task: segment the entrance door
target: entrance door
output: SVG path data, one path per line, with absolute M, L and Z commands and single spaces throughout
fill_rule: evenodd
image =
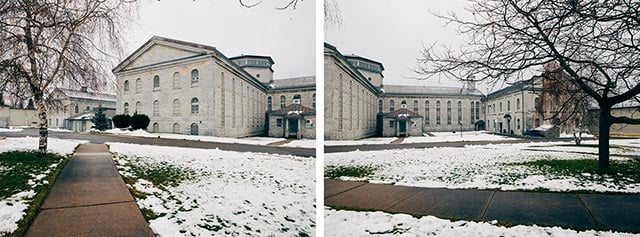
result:
M 289 133 L 289 137 L 293 137 L 291 136 L 297 137 L 297 135 L 299 128 L 298 119 L 292 118 L 290 119 L 288 119 Z
M 406 134 L 407 124 L 405 120 L 401 120 L 400 122 L 399 120 L 399 130 L 400 136 L 405 136 Z

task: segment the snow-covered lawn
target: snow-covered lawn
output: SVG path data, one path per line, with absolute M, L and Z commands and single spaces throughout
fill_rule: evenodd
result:
M 1 160 L 6 155 L 0 155 L 0 179 L 8 180 L 2 183 L 7 186 L 0 187 L 0 236 L 16 231 L 18 227 L 17 223 L 22 219 L 25 214 L 27 209 L 32 203 L 35 196 L 40 192 L 44 191 L 42 185 L 49 185 L 49 178 L 62 160 L 49 160 L 43 163 L 38 161 L 34 162 L 28 161 L 23 162 L 18 160 Z M 23 138 L 7 138 L 0 140 L 0 153 L 11 151 L 26 151 L 38 149 L 38 138 L 25 137 Z M 66 155 L 71 154 L 76 146 L 81 143 L 85 143 L 88 141 L 70 140 L 65 140 L 49 138 L 48 142 L 48 151 L 60 155 Z M 24 159 L 44 159 L 39 157 L 24 157 Z
M 364 180 L 374 183 L 393 183 L 397 185 L 462 189 L 467 188 L 517 190 L 547 189 L 553 191 L 587 190 L 603 192 L 625 192 L 636 193 L 640 192 L 640 181 L 637 177 L 628 177 L 616 178 L 609 175 L 600 175 L 595 172 L 589 172 L 574 174 L 559 174 L 527 164 L 536 161 L 558 160 L 565 161 L 590 159 L 595 163 L 598 146 L 572 146 L 572 142 L 554 142 L 552 143 L 533 143 L 468 146 L 461 148 L 444 147 L 436 148 L 393 150 L 371 151 L 358 151 L 343 153 L 330 153 L 325 155 L 325 170 L 348 167 L 359 167 L 359 171 L 368 170 L 363 177 L 339 177 L 348 180 Z M 611 148 L 612 162 L 630 162 L 637 165 L 638 160 L 631 160 L 630 156 L 640 156 L 640 147 L 639 140 L 626 140 L 614 140 L 610 143 L 625 146 Z M 593 165 L 593 171 L 595 171 L 597 165 Z M 593 140 L 586 144 L 594 144 Z
M 134 180 L 133 188 L 143 195 L 137 195 L 137 204 L 144 210 L 151 210 L 157 218 L 150 220 L 150 227 L 161 236 L 243 236 L 247 235 L 262 236 L 296 236 L 315 235 L 315 158 L 304 158 L 292 156 L 212 150 L 111 143 L 110 150 L 116 153 L 114 160 L 125 180 Z M 140 170 L 154 169 L 154 167 L 172 170 L 171 174 L 179 173 L 176 185 L 158 185 L 140 177 Z
M 357 140 L 325 140 L 325 146 L 339 146 L 358 145 L 369 145 L 384 144 L 388 144 L 397 139 L 396 137 L 371 137 L 373 138 L 368 138 Z
M 48 128 L 48 131 L 55 132 L 73 132 L 72 130 L 57 128 Z
M 490 134 L 485 131 L 471 131 L 467 132 L 458 132 L 454 133 L 450 132 L 434 132 L 430 133 L 435 136 L 423 136 L 419 137 L 415 136 L 405 138 L 402 143 L 422 143 L 445 142 L 472 141 L 489 141 L 512 140 L 517 140 L 516 138 L 512 138 L 498 135 Z
M 498 236 L 517 236 L 540 237 L 554 236 L 561 237 L 585 237 L 589 236 L 610 237 L 639 236 L 638 234 L 634 234 L 605 231 L 595 231 L 591 230 L 583 231 L 578 231 L 556 227 L 550 227 L 528 226 L 521 225 L 510 227 L 497 226 L 495 222 L 452 221 L 431 216 L 425 216 L 420 218 L 416 218 L 405 214 L 391 214 L 380 212 L 363 212 L 336 210 L 325 208 L 325 236 L 346 236 L 350 237 L 355 236 L 426 236 L 455 237 Z
M 21 132 L 24 130 L 21 128 L 0 128 L 0 132 Z
M 132 131 L 116 129 L 112 129 L 104 131 L 106 133 L 122 135 L 131 136 L 141 137 L 162 138 L 184 140 L 190 140 L 210 142 L 229 143 L 245 144 L 256 145 L 265 145 L 270 144 L 276 142 L 284 141 L 284 138 L 260 137 L 234 138 L 207 136 L 185 135 L 181 134 L 159 133 L 150 133 L 146 131 L 142 130 L 138 130 Z
M 281 146 L 286 147 L 290 147 L 309 148 L 315 148 L 316 144 L 316 140 L 314 139 L 302 139 L 298 140 L 293 140 L 290 142 L 283 145 Z

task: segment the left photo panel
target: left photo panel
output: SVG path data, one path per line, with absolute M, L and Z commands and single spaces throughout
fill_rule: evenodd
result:
M 43 1 L 10 1 L 0 4 L 0 107 L 0 236 L 316 236 L 316 99 L 315 24 L 316 4 L 312 1 L 114 1 L 55 2 Z

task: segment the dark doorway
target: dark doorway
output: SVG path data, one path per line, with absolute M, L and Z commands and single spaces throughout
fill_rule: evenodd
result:
M 289 137 L 297 137 L 298 130 L 299 128 L 298 119 L 296 118 L 290 118 L 289 120 L 288 118 Z
M 406 134 L 407 125 L 407 121 L 405 120 L 400 120 L 399 123 L 399 130 L 400 136 L 405 136 Z
M 194 124 L 191 124 L 190 129 L 190 134 L 193 135 L 199 135 L 198 126 L 196 123 L 192 123 Z

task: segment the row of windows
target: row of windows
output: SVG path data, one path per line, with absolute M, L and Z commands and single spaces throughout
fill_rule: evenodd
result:
M 267 107 L 268 111 L 274 110 L 273 109 L 273 100 L 271 96 L 268 96 L 267 99 Z M 280 95 L 280 107 L 281 109 L 286 107 L 286 98 L 283 94 L 281 97 Z M 301 95 L 297 94 L 293 96 L 293 103 L 302 103 L 302 99 Z M 315 111 L 316 105 L 316 96 L 315 92 L 312 96 L 312 107 Z
M 199 112 L 199 102 L 198 98 L 195 97 L 191 99 L 191 114 L 198 114 Z M 180 109 L 181 104 L 179 99 L 174 99 L 173 102 L 173 108 L 172 106 L 173 111 L 173 115 L 179 115 L 181 114 Z M 160 106 L 159 100 L 155 100 L 153 103 L 153 116 L 160 116 L 159 110 Z M 135 107 L 135 112 L 137 112 L 141 111 L 142 105 L 141 101 L 137 101 Z M 129 103 L 125 102 L 123 106 L 124 114 L 129 114 Z
M 199 82 L 199 72 L 196 68 L 191 71 L 191 85 L 193 86 L 197 86 Z M 173 89 L 177 89 L 181 88 L 180 77 L 180 73 L 176 71 L 173 75 Z M 158 91 L 160 88 L 160 78 L 157 74 L 153 78 L 153 91 Z M 135 82 L 136 84 L 136 93 L 140 93 L 141 92 L 143 87 L 141 78 L 137 78 Z M 130 90 L 130 84 L 129 80 L 125 80 L 123 86 L 125 94 L 126 92 L 127 94 Z
M 188 131 L 190 135 L 199 135 L 199 127 L 197 123 L 192 123 L 189 127 L 189 131 Z M 175 122 L 172 126 L 172 132 L 174 133 L 181 134 L 185 133 L 181 130 L 180 124 L 176 123 Z M 152 132 L 156 132 L 154 133 L 160 132 L 160 126 L 158 122 L 154 122 L 152 125 Z
M 492 105 L 488 105 L 487 107 L 487 111 L 491 111 L 493 113 L 497 112 L 496 111 L 496 105 L 494 102 Z M 516 98 L 516 111 L 519 111 L 521 106 L 520 99 L 518 98 Z M 506 104 L 506 112 L 510 112 L 511 110 L 511 102 L 509 99 Z M 501 102 L 499 102 L 498 106 L 499 112 L 503 112 L 503 103 Z M 535 98 L 535 105 L 538 106 L 538 98 Z
M 343 76 L 340 72 L 339 76 L 340 86 L 337 87 L 336 90 L 332 90 L 332 94 L 333 98 L 337 99 L 339 107 L 338 126 L 339 129 L 344 129 L 346 127 L 345 120 L 348 124 L 348 129 L 351 130 L 355 128 L 357 130 L 370 129 L 374 129 L 376 125 L 375 116 L 375 96 L 367 90 L 361 84 L 356 82 L 354 87 L 353 80 L 350 79 L 344 80 Z M 348 117 L 344 118 L 345 111 Z M 348 106 L 345 108 L 345 104 Z M 346 98 L 347 102 L 344 101 Z

